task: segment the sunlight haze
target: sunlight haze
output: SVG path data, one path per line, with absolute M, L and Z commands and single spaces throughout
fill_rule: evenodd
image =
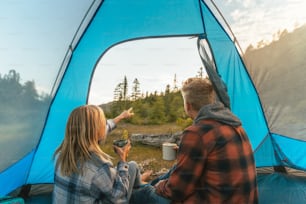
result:
M 57 75 L 57 70 L 60 66 L 71 41 L 82 19 L 90 5 L 91 1 L 60 0 L 48 1 L 31 0 L 24 2 L 13 0 L 0 2 L 0 23 L 1 27 L 0 34 L 0 75 L 7 74 L 9 70 L 14 69 L 19 73 L 23 83 L 29 80 L 33 80 L 38 90 L 46 93 L 50 92 Z M 114 88 L 126 76 L 131 89 L 134 78 L 139 79 L 141 92 L 164 91 L 167 84 L 172 85 L 176 73 L 178 86 L 187 77 L 196 75 L 201 63 L 196 47 L 196 38 L 177 38 L 175 39 L 158 39 L 139 41 L 133 41 L 113 47 L 102 58 L 95 70 L 88 103 L 98 104 L 112 101 Z M 243 50 L 251 44 L 256 47 L 259 41 L 267 43 L 276 38 L 278 33 L 286 29 L 290 32 L 295 28 L 305 24 L 306 20 L 305 10 L 306 6 L 306 1 L 300 0 L 256 1 L 246 0 L 216 0 L 215 2 L 229 24 Z

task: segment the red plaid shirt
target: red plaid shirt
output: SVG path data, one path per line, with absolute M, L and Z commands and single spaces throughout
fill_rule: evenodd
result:
M 214 120 L 200 120 L 199 122 L 185 129 L 180 146 L 177 159 L 177 167 L 167 180 L 161 181 L 156 187 L 156 192 L 161 195 L 170 199 L 175 203 L 182 203 L 203 204 L 207 203 L 214 204 L 224 203 L 229 204 L 249 204 L 258 203 L 258 198 L 256 176 L 256 171 L 252 149 L 247 136 L 242 127 L 234 127 L 220 123 Z

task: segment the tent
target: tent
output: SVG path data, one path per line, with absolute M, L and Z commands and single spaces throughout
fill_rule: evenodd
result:
M 152 1 L 140 0 L 95 0 L 91 5 L 68 49 L 54 82 L 51 95 L 40 100 L 39 104 L 35 104 L 39 111 L 21 112 L 16 113 L 16 118 L 21 116 L 35 125 L 35 131 L 29 134 L 25 131 L 20 131 L 18 135 L 27 133 L 26 140 L 29 144 L 20 144 L 24 148 L 18 152 L 15 148 L 5 148 L 6 156 L 1 152 L 0 171 L 0 196 L 4 196 L 19 188 L 23 190 L 34 184 L 53 184 L 54 165 L 52 157 L 55 149 L 61 142 L 67 118 L 73 108 L 87 103 L 91 80 L 98 61 L 108 50 L 117 44 L 132 40 L 149 38 L 190 36 L 198 38 L 200 56 L 206 68 L 211 68 L 217 71 L 216 79 L 219 75 L 226 86 L 232 111 L 241 119 L 250 139 L 254 150 L 257 168 L 273 167 L 277 173 L 267 175 L 274 175 L 270 182 L 264 177 L 259 177 L 260 197 L 261 202 L 273 203 L 273 195 L 281 199 L 279 203 L 289 201 L 305 201 L 306 187 L 306 180 L 302 177 L 298 179 L 283 172 L 293 169 L 303 172 L 306 170 L 306 120 L 305 113 L 306 97 L 305 90 L 301 89 L 303 85 L 303 74 L 298 72 L 305 64 L 290 68 L 286 67 L 278 71 L 262 67 L 253 67 L 252 60 L 244 62 L 237 40 L 220 14 L 212 1 L 198 0 L 179 1 L 173 0 L 158 0 Z M 292 190 L 298 188 L 300 192 L 294 191 L 296 196 L 289 195 L 285 198 L 281 197 L 284 193 L 277 192 L 277 188 L 269 186 L 277 183 L 278 187 Z M 280 74 L 281 70 L 285 72 L 287 77 L 282 77 L 281 84 L 286 83 L 285 87 L 276 83 L 273 74 Z M 295 55 L 294 46 L 283 55 L 292 60 Z M 18 80 L 18 74 L 11 72 L 4 77 Z M 1 149 L 9 145 L 4 141 L 0 143 Z M 298 94 L 292 90 L 298 87 L 301 92 Z M 286 97 L 276 94 L 285 91 Z M 265 80 L 272 83 L 260 83 Z M 287 76 L 292 74 L 296 74 L 291 78 Z M 292 97 L 296 100 L 288 100 Z

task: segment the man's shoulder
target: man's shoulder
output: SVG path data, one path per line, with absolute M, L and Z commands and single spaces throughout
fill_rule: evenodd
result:
M 222 125 L 221 123 L 215 120 L 211 119 L 203 119 L 201 120 L 200 120 L 195 123 L 194 123 L 186 128 L 185 131 L 198 131 L 199 129 L 203 130 L 207 130 L 207 131 L 214 128 L 219 126 Z

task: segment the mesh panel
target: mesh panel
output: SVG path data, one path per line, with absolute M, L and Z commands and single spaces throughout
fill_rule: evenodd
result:
M 305 72 L 306 61 L 305 57 L 306 51 L 306 47 L 305 43 L 306 37 L 306 25 L 290 33 L 285 32 L 281 35 L 279 40 L 273 42 L 269 45 L 259 49 L 248 49 L 245 54 L 246 64 L 257 88 L 271 132 L 306 141 L 306 93 L 305 84 L 306 70 Z

